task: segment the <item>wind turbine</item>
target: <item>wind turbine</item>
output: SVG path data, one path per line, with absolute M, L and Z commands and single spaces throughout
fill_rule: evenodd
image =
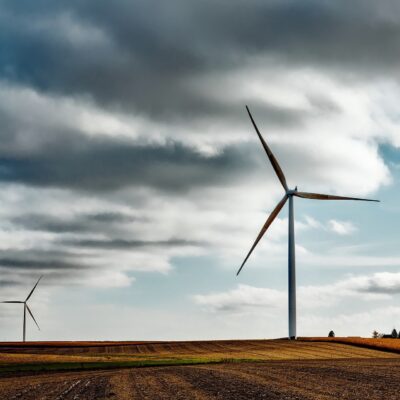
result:
M 23 325 L 23 342 L 27 341 L 26 340 L 26 310 L 29 313 L 39 330 L 40 330 L 40 328 L 33 315 L 27 303 L 30 298 L 31 297 L 39 282 L 41 280 L 43 276 L 41 276 L 38 280 L 25 300 L 26 301 L 4 301 L 0 303 L 24 304 Z
M 256 246 L 279 213 L 288 199 L 289 201 L 288 230 L 288 289 L 289 339 L 296 339 L 296 282 L 295 259 L 295 244 L 294 221 L 294 197 L 317 200 L 346 200 L 369 201 L 379 202 L 379 200 L 374 200 L 340 196 L 305 192 L 299 192 L 296 185 L 295 189 L 289 189 L 283 172 L 279 164 L 260 132 L 247 105 L 246 109 L 253 125 L 264 149 L 280 182 L 285 190 L 285 194 L 267 219 L 250 250 L 245 258 L 236 275 L 239 275 L 240 272 Z

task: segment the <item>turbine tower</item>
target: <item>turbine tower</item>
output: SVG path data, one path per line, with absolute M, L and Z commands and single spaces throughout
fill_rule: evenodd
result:
M 285 191 L 285 194 L 267 219 L 250 250 L 244 260 L 237 273 L 238 276 L 240 272 L 256 246 L 279 213 L 288 199 L 289 201 L 288 226 L 288 313 L 289 339 L 296 339 L 296 282 L 295 259 L 295 243 L 294 220 L 294 197 L 317 200 L 346 200 L 369 201 L 379 202 L 379 200 L 374 200 L 340 196 L 305 192 L 299 192 L 296 185 L 295 189 L 289 189 L 283 172 L 279 164 L 260 132 L 253 118 L 248 106 L 246 106 L 247 111 L 253 125 L 264 149 L 270 161 L 275 172 Z
M 26 340 L 26 313 L 28 310 L 28 312 L 32 318 L 39 330 L 40 330 L 40 328 L 33 315 L 27 303 L 30 298 L 31 297 L 39 282 L 42 278 L 42 275 L 38 280 L 25 300 L 26 301 L 4 301 L 0 303 L 24 304 L 23 321 L 23 342 L 27 341 Z

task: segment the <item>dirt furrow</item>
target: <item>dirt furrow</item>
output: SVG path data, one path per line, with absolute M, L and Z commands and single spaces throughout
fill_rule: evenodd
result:
M 174 370 L 175 374 L 187 381 L 195 388 L 203 392 L 209 399 L 230 400 L 259 399 L 276 400 L 280 399 L 293 400 L 305 400 L 306 398 L 284 392 L 286 397 L 282 397 L 282 391 L 277 390 L 271 385 L 261 381 L 245 379 L 238 374 L 225 373 L 215 368 L 177 367 Z
M 278 386 L 282 388 L 290 388 L 290 390 L 299 394 L 306 395 L 311 399 L 339 398 L 352 399 L 356 400 L 360 399 L 377 398 L 398 398 L 398 392 L 400 388 L 398 381 L 399 374 L 395 374 L 389 377 L 378 377 L 371 374 L 366 374 L 358 370 L 358 364 L 356 361 L 352 366 L 348 367 L 348 363 L 341 363 L 330 366 L 315 364 L 308 367 L 285 365 L 266 368 L 259 368 L 253 364 L 249 364 L 238 369 L 240 374 L 244 374 L 248 375 L 248 379 L 264 379 L 267 381 L 272 381 Z M 223 368 L 233 371 L 237 368 L 228 366 Z
M 190 367 L 200 370 L 211 372 L 218 381 L 225 381 L 234 382 L 238 387 L 235 391 L 235 395 L 241 395 L 240 390 L 244 387 L 253 386 L 258 388 L 259 395 L 269 399 L 281 398 L 288 399 L 308 399 L 329 400 L 333 399 L 329 395 L 325 395 L 325 391 L 313 386 L 303 384 L 299 385 L 292 379 L 281 371 L 277 372 L 269 370 L 267 376 L 258 376 L 249 372 L 235 369 L 225 366 L 222 368 Z M 245 397 L 247 394 L 243 394 Z

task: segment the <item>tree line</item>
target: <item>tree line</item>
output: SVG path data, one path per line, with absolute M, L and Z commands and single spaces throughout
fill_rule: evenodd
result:
M 374 330 L 372 333 L 372 338 L 394 338 L 392 339 L 400 338 L 400 330 L 398 333 L 396 329 L 393 329 L 391 334 L 379 333 L 378 331 Z

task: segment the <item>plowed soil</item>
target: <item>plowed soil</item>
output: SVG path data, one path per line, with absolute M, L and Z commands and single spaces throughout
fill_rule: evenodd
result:
M 400 359 L 373 360 L 369 359 L 353 360 L 315 361 L 311 360 L 299 361 L 275 361 L 193 366 L 143 368 L 73 373 L 48 373 L 32 375 L 7 376 L 0 379 L 0 399 L 50 400 L 77 399 L 140 399 L 153 400 L 164 399 L 187 400 L 219 399 L 230 400 L 253 399 L 292 400 L 315 399 L 321 400 L 336 399 L 379 399 L 392 400 L 399 399 L 400 387 Z

